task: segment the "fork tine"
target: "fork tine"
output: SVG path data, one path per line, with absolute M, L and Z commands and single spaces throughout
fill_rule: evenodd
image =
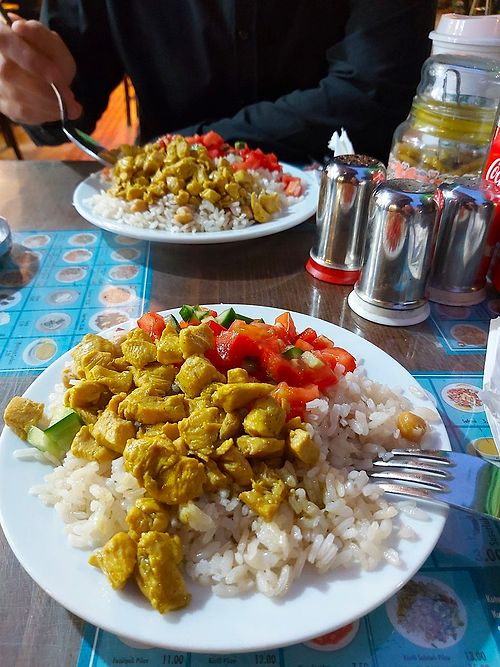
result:
M 370 478 L 383 479 L 390 481 L 396 481 L 407 482 L 413 484 L 423 485 L 437 492 L 446 492 L 450 489 L 446 485 L 436 480 L 437 478 L 417 472 L 409 472 L 391 469 L 382 471 L 374 472 L 370 474 Z
M 377 468 L 400 469 L 407 469 L 421 471 L 446 479 L 450 479 L 453 477 L 451 473 L 445 470 L 442 470 L 441 465 L 433 461 L 423 461 L 416 458 L 410 459 L 394 458 L 387 461 L 378 460 L 373 463 L 373 466 Z
M 395 449 L 390 451 L 394 457 L 405 456 L 409 458 L 422 459 L 432 462 L 438 463 L 445 466 L 456 466 L 455 462 L 450 458 L 449 453 L 445 451 L 433 450 L 407 449 Z
M 387 493 L 400 495 L 414 498 L 422 500 L 429 500 L 446 503 L 447 501 L 434 498 L 431 491 L 423 487 L 411 487 L 409 486 L 384 482 L 377 482 L 377 485 Z

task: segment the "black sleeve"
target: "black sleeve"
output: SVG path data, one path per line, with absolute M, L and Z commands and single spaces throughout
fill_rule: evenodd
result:
M 92 132 L 98 120 L 107 107 L 110 94 L 119 83 L 124 75 L 122 63 L 114 48 L 105 2 L 101 0 L 44 0 L 41 12 L 41 21 L 60 35 L 75 59 L 77 68 L 77 74 L 72 85 L 73 92 L 85 111 L 78 121 L 78 127 L 88 133 Z M 58 122 L 25 128 L 37 144 L 55 145 L 68 141 L 60 129 Z
M 330 48 L 325 55 L 328 65 L 328 73 L 315 88 L 295 91 L 276 100 L 256 103 L 245 107 L 232 117 L 179 130 L 186 134 L 213 129 L 230 141 L 242 139 L 277 152 L 281 159 L 301 161 L 306 156 L 320 160 L 325 154 L 328 141 L 334 131 L 345 127 L 357 152 L 387 160 L 394 129 L 407 115 L 420 78 L 421 67 L 430 51 L 429 33 L 433 28 L 436 11 L 436 0 L 350 0 L 350 9 L 344 39 Z

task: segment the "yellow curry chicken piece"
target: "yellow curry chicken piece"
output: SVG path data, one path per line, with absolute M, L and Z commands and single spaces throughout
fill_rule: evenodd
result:
M 246 433 L 252 436 L 271 437 L 277 437 L 284 427 L 286 420 L 286 411 L 271 397 L 265 397 L 256 401 L 244 419 L 243 424 Z
M 118 414 L 126 419 L 137 421 L 143 424 L 150 425 L 166 422 L 177 422 L 187 416 L 187 408 L 184 397 L 180 394 L 164 397 L 161 396 L 149 395 L 149 386 L 147 385 L 133 391 L 121 401 L 118 407 Z
M 189 604 L 191 597 L 187 591 L 183 577 L 179 568 L 183 556 L 181 542 L 179 536 L 171 536 L 162 532 L 150 531 L 142 534 L 137 545 L 137 566 L 135 572 L 135 578 L 143 594 L 148 598 L 154 608 L 162 614 L 171 611 L 185 607 Z
M 213 333 L 208 324 L 203 322 L 198 326 L 186 327 L 179 332 L 179 344 L 184 359 L 186 359 L 190 356 L 195 355 L 200 355 L 214 347 L 215 343 L 215 338 Z
M 172 332 L 167 326 L 163 331 L 156 345 L 157 349 L 157 361 L 166 365 L 180 363 L 183 361 L 183 356 L 179 340 L 179 336 L 176 332 Z
M 21 439 L 26 439 L 28 430 L 30 426 L 36 426 L 42 418 L 44 413 L 44 405 L 26 398 L 15 396 L 9 402 L 5 409 L 3 417 L 6 425 L 12 429 Z
M 126 517 L 129 535 L 134 541 L 138 542 L 142 534 L 149 531 L 164 532 L 168 529 L 170 523 L 170 519 L 168 511 L 166 507 L 153 498 L 147 497 L 136 499 L 134 506 L 129 511 Z
M 190 398 L 194 398 L 200 395 L 203 389 L 215 381 L 224 381 L 224 377 L 209 360 L 202 356 L 193 355 L 187 358 L 182 365 L 176 377 L 176 382 L 184 393 Z
M 177 368 L 173 365 L 165 365 L 158 362 L 154 362 L 141 369 L 133 368 L 133 378 L 136 388 L 147 387 L 149 395 L 165 395 L 171 391 L 173 381 L 177 372 Z
M 137 555 L 137 543 L 125 532 L 118 532 L 100 549 L 96 550 L 89 558 L 89 563 L 102 570 L 110 582 L 113 589 L 121 589 L 133 572 L 136 565 Z
M 271 521 L 278 510 L 281 504 L 285 500 L 287 493 L 287 488 L 285 484 L 276 473 L 266 467 L 264 467 L 256 479 L 252 480 L 252 489 L 239 494 L 239 499 L 254 511 L 266 521 Z
M 218 439 L 222 420 L 219 409 L 215 407 L 198 409 L 178 423 L 179 433 L 189 450 L 200 458 L 206 460 L 212 455 L 215 449 L 215 445 Z
M 133 422 L 121 418 L 107 407 L 100 415 L 95 424 L 89 427 L 91 433 L 97 444 L 122 454 L 128 440 L 135 437 L 137 430 Z
M 78 458 L 90 461 L 94 460 L 98 462 L 103 462 L 112 460 L 118 457 L 120 453 L 107 447 L 97 443 L 90 431 L 88 425 L 83 425 L 75 436 L 71 444 L 71 453 Z
M 128 441 L 123 453 L 125 465 L 125 469 L 132 473 L 139 483 L 150 496 L 169 505 L 174 505 L 186 502 L 201 495 L 206 476 L 203 464 L 194 458 L 187 456 L 165 435 L 150 438 L 132 439 Z
M 150 336 L 140 329 L 135 329 L 127 334 L 126 338 L 122 341 L 121 348 L 124 358 L 133 366 L 137 368 L 143 368 L 157 359 L 157 350 L 156 346 L 152 341 Z
M 231 412 L 247 405 L 253 401 L 268 395 L 275 388 L 272 384 L 252 382 L 232 382 L 221 386 L 215 391 L 212 398 L 214 404 L 222 408 L 227 412 Z

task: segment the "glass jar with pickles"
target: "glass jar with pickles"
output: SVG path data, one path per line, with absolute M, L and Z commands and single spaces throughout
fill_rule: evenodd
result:
M 443 182 L 454 180 L 458 177 L 476 177 L 480 175 L 486 154 L 500 98 L 500 61 L 461 55 L 438 54 L 430 58 L 424 63 L 421 80 L 408 117 L 395 131 L 387 171 L 388 178 L 410 178 L 437 185 Z

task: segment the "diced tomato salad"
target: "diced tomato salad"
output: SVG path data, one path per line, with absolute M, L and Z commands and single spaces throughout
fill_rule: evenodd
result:
M 199 144 L 205 146 L 211 159 L 226 157 L 231 154 L 241 158 L 231 163 L 232 169 L 236 171 L 244 169 L 249 170 L 264 169 L 281 173 L 280 179 L 284 186 L 285 195 L 293 197 L 300 197 L 304 192 L 304 188 L 300 178 L 283 172 L 277 157 L 274 153 L 265 153 L 260 148 L 252 149 L 244 142 L 237 142 L 233 145 L 227 143 L 216 131 L 210 131 L 204 134 L 196 134 L 184 137 L 190 145 Z M 158 141 L 160 147 L 165 148 L 171 140 L 173 135 L 167 134 Z
M 198 307 L 184 306 L 189 316 L 188 321 L 181 320 L 179 328 L 198 325 L 202 321 L 207 323 L 214 333 L 215 347 L 204 354 L 218 370 L 223 372 L 236 367 L 244 367 L 255 380 L 277 384 L 273 395 L 278 399 L 283 399 L 290 405 L 290 416 L 303 415 L 306 403 L 314 399 L 337 382 L 336 367 L 341 364 L 346 372 L 356 369 L 356 360 L 347 350 L 336 346 L 327 336 L 319 335 L 310 327 L 298 333 L 290 312 L 283 312 L 272 325 L 262 321 L 236 318 L 226 327 L 218 321 L 216 312 Z M 158 313 L 147 313 L 138 320 L 138 325 L 155 339 L 159 337 L 166 325 L 164 320 Z

